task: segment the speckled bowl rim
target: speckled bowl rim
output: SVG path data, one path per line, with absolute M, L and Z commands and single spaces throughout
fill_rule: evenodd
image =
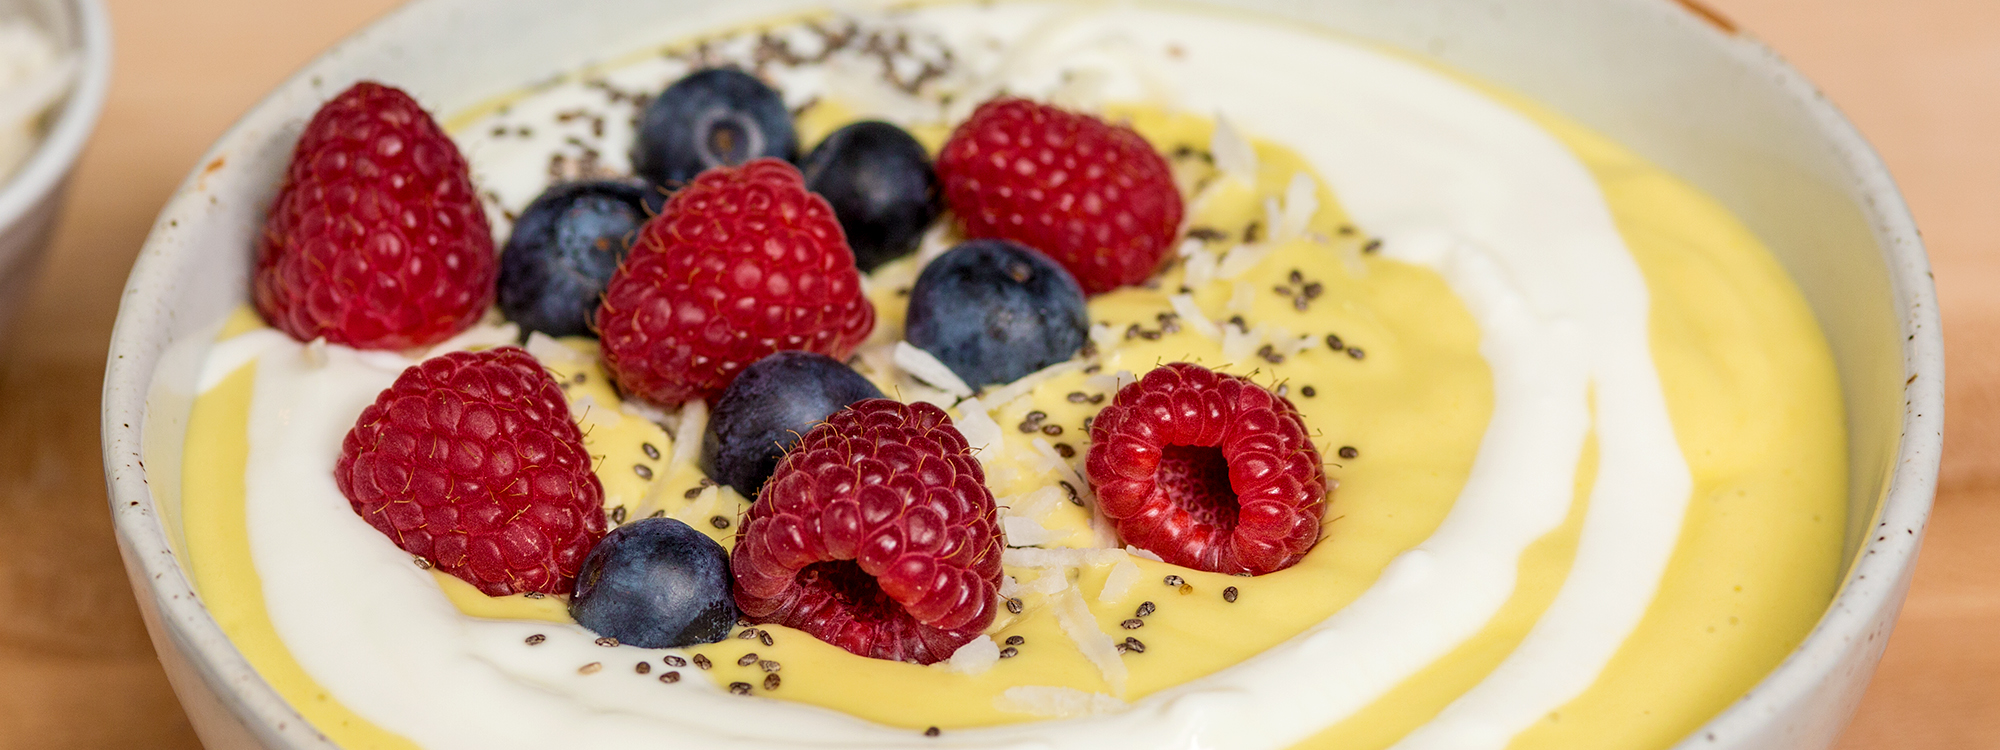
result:
M 1879 532 L 1863 540 L 1836 599 L 1808 638 L 1754 689 L 1676 747 L 1750 746 L 1759 739 L 1785 735 L 1774 723 L 1795 722 L 1801 710 L 1840 710 L 1843 724 L 1875 664 L 1907 588 L 1936 488 L 1943 420 L 1943 346 L 1929 264 L 1908 209 L 1878 155 L 1849 122 L 1811 83 L 1764 45 L 1736 31 L 1719 16 L 1687 0 L 1597 0 L 1637 6 L 1676 6 L 1687 21 L 1708 26 L 1716 53 L 1769 74 L 1784 97 L 1809 112 L 1818 133 L 1836 149 L 1850 189 L 1858 195 L 1885 268 L 1903 342 L 1901 352 L 1906 374 L 1900 436 L 1876 521 Z M 332 747 L 254 671 L 203 608 L 173 555 L 139 459 L 148 392 L 173 312 L 161 303 L 188 251 L 164 241 L 176 217 L 196 219 L 210 198 L 199 190 L 203 169 L 191 173 L 159 218 L 129 278 L 110 349 L 103 400 L 103 451 L 115 529 L 143 609 L 156 613 L 155 644 L 185 657 L 208 687 L 260 743 L 278 747 Z M 298 73 L 243 119 L 198 163 L 207 165 L 244 139 L 246 129 L 284 103 L 284 94 L 317 83 L 318 72 L 418 35 L 419 24 L 438 23 L 454 0 L 427 0 L 410 4 L 341 43 Z M 1857 680 L 1840 707 L 1827 708 L 1820 688 L 1834 680 Z M 76 97 L 94 110 L 93 97 Z

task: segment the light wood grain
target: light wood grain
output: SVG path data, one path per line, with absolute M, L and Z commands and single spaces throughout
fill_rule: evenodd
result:
M 391 0 L 110 0 L 119 49 L 113 88 L 101 128 L 83 158 L 53 256 L 26 310 L 11 351 L 0 356 L 0 748 L 197 747 L 157 665 L 121 572 L 106 512 L 96 442 L 98 385 L 119 289 L 154 214 L 206 145 L 278 81 L 318 52 L 394 4 Z M 1949 341 L 1949 426 L 1942 490 L 1911 596 L 1882 667 L 1841 750 L 1935 750 L 2000 747 L 2000 502 L 2000 359 L 1989 354 L 2000 329 L 2000 261 L 2000 3 L 1979 0 L 1709 0 L 1712 7 L 1770 43 L 1822 85 L 1876 143 L 1907 193 L 1931 246 Z

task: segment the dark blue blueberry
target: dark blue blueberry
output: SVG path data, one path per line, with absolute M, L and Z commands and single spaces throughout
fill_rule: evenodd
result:
M 648 104 L 640 119 L 633 161 L 635 172 L 656 185 L 675 190 L 709 168 L 740 165 L 760 156 L 794 160 L 797 154 L 797 141 L 791 116 L 779 93 L 750 74 L 731 68 L 709 68 L 692 73 L 673 84 Z
M 710 477 L 752 499 L 774 470 L 780 458 L 803 434 L 835 412 L 855 402 L 884 396 L 872 383 L 842 363 L 824 355 L 799 351 L 781 351 L 757 361 L 737 376 L 716 403 L 710 417 L 702 445 L 701 466 Z
M 732 576 L 728 556 L 719 543 L 677 519 L 648 518 L 614 529 L 591 550 L 578 575 L 568 611 L 579 624 L 602 636 L 616 638 L 620 643 L 647 648 L 679 647 L 719 641 L 728 635 L 738 615 L 731 591 Z
M 1085 343 L 1089 324 L 1082 290 L 1070 274 L 1052 259 L 1017 243 L 1003 240 L 972 240 L 954 247 L 926 266 L 911 289 L 905 337 L 913 345 L 929 352 L 972 387 L 1010 382 L 1042 368 L 1072 358 Z
M 525 209 L 515 223 L 500 258 L 497 301 L 504 314 L 527 331 L 540 331 L 552 336 L 592 335 L 589 323 L 607 285 L 648 216 L 641 195 L 647 188 L 623 182 L 590 181 L 561 184 L 548 189 Z
M 940 200 L 935 173 L 926 150 L 910 135 L 894 125 L 872 120 L 847 125 L 827 137 L 806 157 L 801 166 L 807 188 L 829 201 L 854 253 L 859 269 L 865 273 L 888 261 L 914 252 L 923 234 L 940 211 Z

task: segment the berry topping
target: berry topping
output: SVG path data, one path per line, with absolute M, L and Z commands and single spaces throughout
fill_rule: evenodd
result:
M 672 648 L 719 641 L 728 635 L 738 615 L 730 590 L 729 558 L 719 543 L 676 519 L 648 518 L 614 529 L 592 550 L 578 573 L 568 612 L 581 625 L 602 636 L 614 638 L 622 644 L 646 648 Z
M 862 294 L 861 278 L 828 203 L 805 190 L 799 173 L 791 165 L 772 159 L 758 159 L 740 168 L 719 168 L 704 173 L 668 201 L 661 213 L 642 228 L 630 256 L 611 282 L 596 317 L 606 362 L 624 392 L 667 406 L 715 397 L 749 364 L 780 350 L 804 350 L 844 359 L 874 328 L 874 309 Z
M 633 158 L 634 170 L 642 177 L 669 190 L 677 190 L 709 168 L 739 166 L 762 156 L 792 161 L 797 156 L 797 142 L 791 116 L 779 93 L 752 75 L 732 68 L 709 68 L 691 73 L 668 87 L 648 104 L 641 116 Z
M 868 272 L 888 261 L 912 253 L 941 208 L 937 180 L 926 151 L 912 136 L 894 125 L 877 121 L 862 121 L 837 130 L 818 145 L 801 165 L 808 189 L 827 199 L 842 225 L 861 271 Z
M 476 322 L 494 298 L 495 261 L 491 230 L 457 147 L 422 108 L 401 90 L 365 81 L 352 86 L 321 107 L 305 127 L 257 244 L 253 297 L 258 310 L 275 327 L 304 342 L 318 338 L 365 349 L 404 349 L 438 343 Z
M 976 638 L 995 617 L 1003 546 L 994 501 L 964 438 L 937 406 L 880 399 L 858 402 L 807 433 L 781 463 L 745 522 L 732 559 L 738 605 L 751 620 L 792 626 L 857 655 L 927 664 L 947 659 L 960 646 Z
M 1326 497 L 1326 479 L 1318 452 L 1309 440 L 1302 418 L 1291 402 L 1242 377 L 1217 373 L 1194 364 L 1174 363 L 1157 368 L 1122 389 L 1093 422 L 1086 470 L 1103 513 L 1114 522 L 1124 542 L 1158 554 L 1165 562 L 1212 572 L 1264 575 L 1296 563 L 1318 541 Z
M 1144 281 L 1160 267 L 1182 220 L 1183 204 L 1166 162 L 1136 131 L 1092 117 L 1021 99 L 1004 98 L 984 103 L 955 132 L 939 154 L 937 167 L 948 203 L 970 237 L 1011 239 L 1052 256 L 1069 270 L 1087 293 L 1095 294 Z
M 744 370 L 724 392 L 712 410 L 702 445 L 701 465 L 705 474 L 753 499 L 785 453 L 804 434 L 836 412 L 860 400 L 884 398 L 877 387 L 844 364 L 820 354 L 786 350 L 767 356 Z
M 527 592 L 567 593 L 588 551 L 604 534 L 603 491 L 559 387 L 535 359 L 519 347 L 504 347 L 487 351 L 450 353 L 408 368 L 364 410 L 345 438 L 335 469 L 336 482 L 357 513 L 401 548 L 493 596 Z
M 1051 259 L 1013 242 L 1002 240 L 975 240 L 962 243 L 929 263 L 920 274 L 910 293 L 906 337 L 913 346 L 926 350 L 972 387 L 1010 382 L 1042 368 L 1070 359 L 1085 344 L 1089 324 L 1083 292 L 1069 273 Z
M 617 181 L 586 181 L 555 185 L 531 202 L 516 221 L 500 258 L 497 301 L 503 313 L 524 329 L 559 336 L 591 336 L 590 320 L 610 279 L 629 250 L 633 237 L 648 217 L 642 198 L 645 188 Z

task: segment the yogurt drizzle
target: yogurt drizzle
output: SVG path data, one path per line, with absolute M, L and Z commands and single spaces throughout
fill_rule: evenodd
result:
M 1674 436 L 1647 343 L 1647 289 L 1590 174 L 1561 144 L 1522 115 L 1437 72 L 1356 45 L 1246 20 L 1124 7 L 1078 14 L 1025 3 L 919 9 L 906 22 L 934 26 L 965 50 L 985 39 L 1035 37 L 1035 55 L 1013 55 L 1003 79 L 1012 92 L 1052 92 L 1064 68 L 1093 70 L 1100 95 L 1115 98 L 1169 97 L 1192 111 L 1225 113 L 1247 130 L 1291 145 L 1309 158 L 1362 227 L 1385 238 L 1384 254 L 1437 269 L 1473 312 L 1493 374 L 1494 410 L 1471 475 L 1450 514 L 1432 537 L 1394 562 L 1371 590 L 1325 622 L 1237 666 L 1139 699 L 1122 712 L 925 736 L 807 705 L 733 697 L 702 680 L 689 680 L 664 701 L 654 679 L 622 670 L 580 676 L 575 666 L 607 655 L 586 630 L 462 617 L 428 577 L 352 512 L 327 471 L 354 416 L 412 360 L 263 336 L 222 346 L 211 367 L 255 358 L 246 515 L 252 549 L 274 625 L 299 663 L 349 709 L 427 748 L 625 747 L 669 738 L 682 747 L 1275 748 L 1288 746 L 1353 713 L 1479 631 L 1511 594 L 1522 550 L 1564 521 L 1584 440 L 1594 427 L 1601 456 L 1573 572 L 1525 642 L 1488 678 L 1398 747 L 1493 749 L 1588 687 L 1644 613 L 1679 533 L 1691 480 Z M 498 142 L 470 147 L 488 186 L 504 195 L 538 190 L 541 154 L 510 153 Z M 1171 43 L 1185 50 L 1177 59 L 1153 54 Z M 549 637 L 533 650 L 519 644 L 537 632 Z M 1309 81 L 1273 72 L 1314 70 Z

